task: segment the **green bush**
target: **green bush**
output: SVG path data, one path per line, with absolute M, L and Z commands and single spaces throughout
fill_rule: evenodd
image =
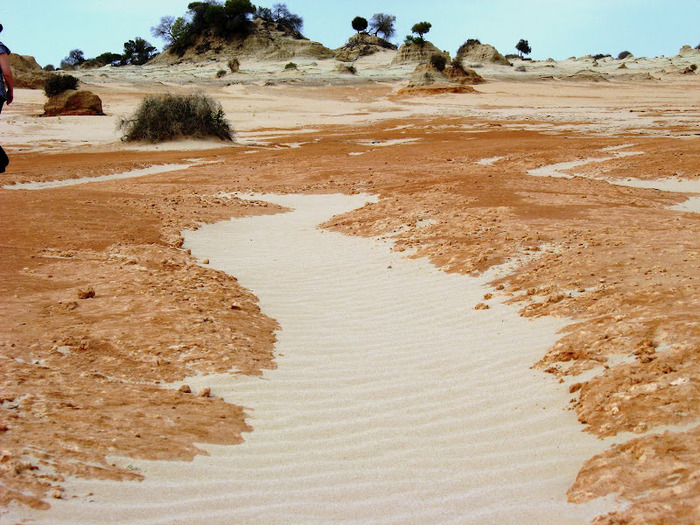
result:
M 632 57 L 632 53 L 628 51 L 623 51 L 619 53 L 617 59 L 619 60 L 623 60 L 629 57 Z
M 47 97 L 51 97 L 56 96 L 68 90 L 72 90 L 76 89 L 79 82 L 78 78 L 71 75 L 64 75 L 52 74 L 47 77 L 44 84 L 44 91 Z
M 225 70 L 221 69 L 222 70 L 217 71 L 216 76 L 216 78 L 220 78 L 224 77 L 227 73 Z
M 294 70 L 298 69 L 298 68 L 297 64 L 293 62 L 290 62 L 285 65 L 285 70 Z
M 168 94 L 160 96 L 148 96 L 141 103 L 132 117 L 122 119 L 119 126 L 124 132 L 122 140 L 133 141 L 161 142 L 178 138 L 196 138 L 215 137 L 225 140 L 232 140 L 232 131 L 220 104 L 209 97 L 200 93 L 184 96 L 175 96 Z
M 446 57 L 441 54 L 433 54 L 430 58 L 430 64 L 436 69 L 441 72 L 445 69 L 447 61 Z

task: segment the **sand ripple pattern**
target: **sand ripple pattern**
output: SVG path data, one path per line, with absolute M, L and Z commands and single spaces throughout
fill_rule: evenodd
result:
M 553 342 L 562 322 L 554 319 L 524 320 L 512 308 L 492 301 L 490 310 L 476 311 L 473 305 L 484 300 L 484 280 L 442 273 L 423 261 L 402 259 L 388 244 L 322 231 L 316 226 L 331 216 L 364 205 L 366 196 L 270 196 L 265 199 L 295 208 L 294 212 L 212 225 L 186 235 L 186 244 L 196 257 L 209 258 L 211 265 L 235 275 L 261 299 L 261 308 L 280 322 L 278 369 L 257 378 L 226 375 L 187 379 L 192 387 L 211 386 L 214 394 L 247 407 L 254 432 L 245 435 L 246 443 L 233 447 L 206 447 L 210 454 L 191 463 L 127 461 L 147 475 L 143 483 L 75 483 L 74 490 L 93 491 L 90 504 L 57 503 L 50 522 L 190 523 L 585 523 L 611 506 L 605 501 L 579 507 L 566 502 L 565 494 L 583 461 L 607 446 L 583 432 L 573 413 L 565 410 L 568 392 L 550 377 L 529 368 Z

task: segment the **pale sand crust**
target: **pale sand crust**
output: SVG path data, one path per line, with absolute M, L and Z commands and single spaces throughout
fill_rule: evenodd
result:
M 25 493 L 3 492 L 4 502 L 15 499 L 35 505 L 69 474 L 116 479 L 140 478 L 127 461 L 107 461 L 104 454 L 149 459 L 193 458 L 193 443 L 236 443 L 248 429 L 259 430 L 253 414 L 244 424 L 235 406 L 223 403 L 212 379 L 215 398 L 199 398 L 158 387 L 155 383 L 234 368 L 250 374 L 276 365 L 271 359 L 274 324 L 234 280 L 199 265 L 178 249 L 180 230 L 229 217 L 276 210 L 229 197 L 232 191 L 369 192 L 383 195 L 379 202 L 327 224 L 342 231 L 391 237 L 400 253 L 424 256 L 449 271 L 477 273 L 521 257 L 489 293 L 522 303 L 524 316 L 560 315 L 578 323 L 555 343 L 539 366 L 564 380 L 556 395 L 572 391 L 578 416 L 591 432 L 604 437 L 632 430 L 642 437 L 620 434 L 621 448 L 603 452 L 586 464 L 568 495 L 573 502 L 617 492 L 636 502 L 607 520 L 637 518 L 691 522 L 697 518 L 697 440 L 688 428 L 697 413 L 698 216 L 667 209 L 682 204 L 688 196 L 610 185 L 595 178 L 698 178 L 697 79 L 668 73 L 651 91 L 646 83 L 552 84 L 500 78 L 478 87 L 482 95 L 448 95 L 430 99 L 392 97 L 400 83 L 315 87 L 308 85 L 210 85 L 206 89 L 221 100 L 239 132 L 239 145 L 194 153 L 158 146 L 143 151 L 115 143 L 115 116 L 77 120 L 34 119 L 40 101 L 32 91 L 1 115 L 10 132 L 12 170 L 2 177 L 3 184 L 119 173 L 161 164 L 216 161 L 177 173 L 29 193 L 1 190 L 3 233 L 3 339 L 3 410 L 4 483 Z M 97 89 L 109 107 L 128 112 L 145 92 L 188 90 L 189 86 L 153 84 L 153 79 L 113 82 L 108 78 Z M 587 177 L 567 180 L 527 176 L 528 171 L 548 165 L 610 154 L 603 149 L 627 145 L 643 154 L 582 165 L 572 170 Z M 219 411 L 226 423 L 217 429 L 206 426 L 207 415 Z M 96 299 L 77 300 L 77 292 L 93 285 Z M 493 308 L 470 313 L 497 313 L 497 302 L 482 297 L 480 302 Z M 613 354 L 624 356 L 606 369 L 594 368 Z M 599 442 L 576 462 L 606 449 L 607 442 Z M 582 507 L 571 512 L 573 521 L 593 517 Z M 661 425 L 678 425 L 670 435 L 654 435 Z M 31 514 L 13 503 L 10 508 L 18 520 Z M 66 155 L 51 154 L 67 146 L 79 146 Z M 161 509 L 151 507 L 144 512 L 155 520 Z M 227 401 L 242 404 L 235 389 Z M 593 514 L 614 508 L 603 502 Z M 525 365 L 538 361 L 545 348 Z M 45 217 L 37 230 L 35 217 Z

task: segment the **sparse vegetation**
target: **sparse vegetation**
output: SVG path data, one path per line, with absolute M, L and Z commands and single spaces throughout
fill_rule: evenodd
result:
M 198 138 L 215 137 L 224 140 L 232 140 L 232 131 L 220 104 L 208 96 L 201 94 L 194 94 L 186 96 L 174 96 L 167 94 L 160 96 L 148 96 L 143 100 L 133 116 L 121 120 L 119 127 L 124 131 L 123 140 L 132 141 L 161 142 L 183 137 L 190 138 Z
M 520 57 L 523 58 L 524 55 L 528 55 L 530 54 L 532 50 L 530 46 L 528 41 L 524 39 L 521 39 L 515 46 L 516 50 L 520 53 Z
M 368 26 L 368 22 L 365 18 L 358 16 L 353 19 L 351 24 L 353 29 L 357 31 L 359 33 L 366 30 Z
M 290 62 L 286 64 L 284 69 L 287 70 L 297 70 L 298 68 L 297 64 L 293 62 Z
M 55 66 L 52 64 L 47 64 L 47 65 L 43 67 L 43 70 L 48 72 L 52 72 L 56 70 Z
M 623 51 L 619 53 L 617 59 L 619 60 L 623 60 L 629 57 L 631 57 L 633 56 L 631 52 L 627 51 Z
M 233 59 L 229 60 L 228 65 L 229 68 L 232 73 L 237 73 L 240 69 L 240 63 L 238 59 L 236 58 L 231 58 Z
M 220 78 L 224 77 L 227 73 L 225 70 L 221 69 L 222 70 L 218 70 L 216 74 L 216 78 Z
M 65 91 L 78 89 L 77 88 L 79 82 L 78 78 L 71 75 L 63 74 L 52 74 L 47 77 L 44 84 L 44 91 L 47 97 L 51 97 L 59 95 Z
M 612 55 L 599 53 L 600 54 L 593 55 L 592 59 L 599 60 L 605 58 L 612 58 Z

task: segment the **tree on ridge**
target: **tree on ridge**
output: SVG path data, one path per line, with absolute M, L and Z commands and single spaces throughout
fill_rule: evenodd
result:
M 527 40 L 523 39 L 521 39 L 515 46 L 516 50 L 520 53 L 521 57 L 523 57 L 523 55 L 529 55 L 532 51 L 530 46 Z
M 413 25 L 411 31 L 419 36 L 417 38 L 417 43 L 421 44 L 421 46 L 425 42 L 424 38 L 424 34 L 428 33 L 433 25 L 429 22 L 423 21 Z
M 395 34 L 394 24 L 396 20 L 395 16 L 384 13 L 377 13 L 373 15 L 369 25 L 371 31 L 373 31 L 375 36 L 379 36 L 380 33 L 383 34 L 383 38 L 387 40 L 391 39 Z
M 357 31 L 359 33 L 366 30 L 368 26 L 368 22 L 365 18 L 358 16 L 352 20 L 352 25 L 353 29 Z

